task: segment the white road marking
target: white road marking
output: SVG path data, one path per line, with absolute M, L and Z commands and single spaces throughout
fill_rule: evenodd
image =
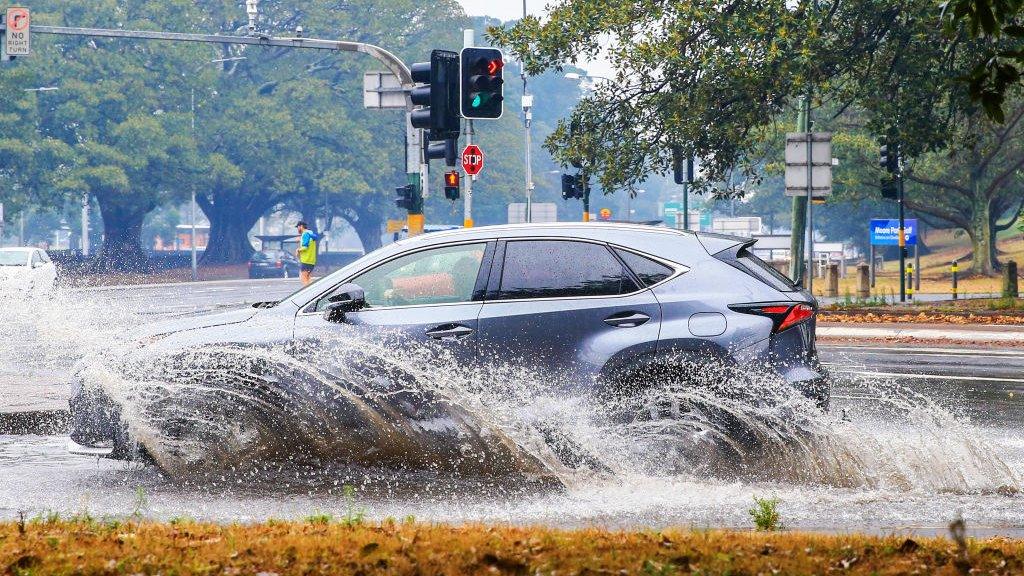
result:
M 1019 383 L 1024 383 L 1024 378 L 1012 378 L 969 376 L 955 376 L 932 374 L 902 373 L 897 373 L 868 371 L 834 370 L 835 373 L 877 377 L 913 378 L 918 379 L 947 380 L 972 381 L 1010 382 Z
M 1024 351 L 1008 350 L 994 350 L 951 348 L 896 347 L 849 346 L 848 346 L 821 346 L 822 349 L 833 350 L 846 350 L 861 353 L 871 353 L 877 351 L 885 351 L 898 352 L 908 355 L 924 355 L 945 354 L 957 356 L 1017 356 L 1024 357 Z
M 1024 332 L 1008 326 L 1006 331 L 1001 332 L 989 331 L 974 331 L 957 328 L 944 329 L 922 328 L 889 328 L 860 326 L 852 327 L 825 326 L 817 328 L 816 332 L 818 336 L 844 337 L 848 338 L 865 337 L 869 338 L 906 337 L 928 340 L 971 340 L 981 342 L 1011 341 L 1016 342 L 1024 341 Z

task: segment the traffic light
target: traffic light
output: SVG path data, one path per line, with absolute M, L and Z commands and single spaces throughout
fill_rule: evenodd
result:
M 883 176 L 880 182 L 881 194 L 884 199 L 891 199 L 893 200 L 898 199 L 898 194 L 899 184 L 894 178 L 887 176 Z
M 573 199 L 583 199 L 588 185 L 582 174 L 572 175 L 562 174 L 562 196 L 564 200 Z
M 464 48 L 461 53 L 460 63 L 461 89 L 461 116 L 468 119 L 496 119 L 501 117 L 503 112 L 503 73 L 504 63 L 502 54 L 499 50 L 491 48 Z
M 396 188 L 397 197 L 395 202 L 398 208 L 409 211 L 414 211 L 417 207 L 416 186 L 412 184 L 410 184 Z
M 441 50 L 432 50 L 430 62 L 415 63 L 410 68 L 413 81 L 418 84 L 411 92 L 410 97 L 413 104 L 422 107 L 412 111 L 411 120 L 413 127 L 430 131 L 427 138 L 433 141 L 458 138 L 460 130 L 460 122 L 458 104 L 459 87 L 458 83 L 459 55 L 454 52 Z
M 899 170 L 899 154 L 897 145 L 892 146 L 892 149 L 887 143 L 880 146 L 879 166 L 887 171 L 891 174 L 896 174 Z
M 458 171 L 450 171 L 445 173 L 445 188 L 444 192 L 447 199 L 454 201 L 459 199 L 460 195 L 460 179 Z
M 568 174 L 562 174 L 561 178 L 562 186 L 562 196 L 564 200 L 577 198 L 576 185 L 576 177 Z
M 680 185 L 693 183 L 694 175 L 694 161 L 693 157 L 684 157 L 681 151 L 677 148 L 673 148 L 673 168 L 674 182 Z
M 457 159 L 457 138 L 449 138 L 439 142 L 435 142 L 426 144 L 426 155 L 428 160 L 435 159 L 444 159 L 447 167 L 455 167 Z

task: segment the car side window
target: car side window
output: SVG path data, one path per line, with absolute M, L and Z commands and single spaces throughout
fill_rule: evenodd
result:
M 629 251 L 615 248 L 616 252 L 644 285 L 649 287 L 662 281 L 669 277 L 674 273 L 673 269 L 661 263 L 651 259 Z
M 525 240 L 507 242 L 498 299 L 598 296 L 612 296 L 630 293 L 640 289 L 617 258 L 603 245 L 585 242 L 557 240 Z
M 418 252 L 397 258 L 384 263 L 349 280 L 363 288 L 367 304 L 371 307 L 454 303 L 471 301 L 486 247 L 486 242 L 441 247 Z M 317 302 L 317 310 L 322 311 L 328 304 L 326 297 Z

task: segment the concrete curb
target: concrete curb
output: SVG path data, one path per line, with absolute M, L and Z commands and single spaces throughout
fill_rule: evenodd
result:
M 67 434 L 70 428 L 71 421 L 70 414 L 67 410 L 39 410 L 35 411 L 15 412 L 0 412 L 0 435 L 56 435 Z
M 931 328 L 875 326 L 818 326 L 816 332 L 817 337 L 878 339 L 891 338 L 908 338 L 937 341 L 944 340 L 1000 343 L 1001 342 L 1024 342 L 1024 332 L 1017 327 L 1010 327 L 1006 330 L 981 330 L 961 329 L 951 325 L 949 329 L 939 328 Z

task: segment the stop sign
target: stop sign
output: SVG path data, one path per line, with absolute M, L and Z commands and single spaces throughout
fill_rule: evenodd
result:
M 484 159 L 482 150 L 476 145 L 467 145 L 462 153 L 462 165 L 467 175 L 477 175 L 482 170 Z

